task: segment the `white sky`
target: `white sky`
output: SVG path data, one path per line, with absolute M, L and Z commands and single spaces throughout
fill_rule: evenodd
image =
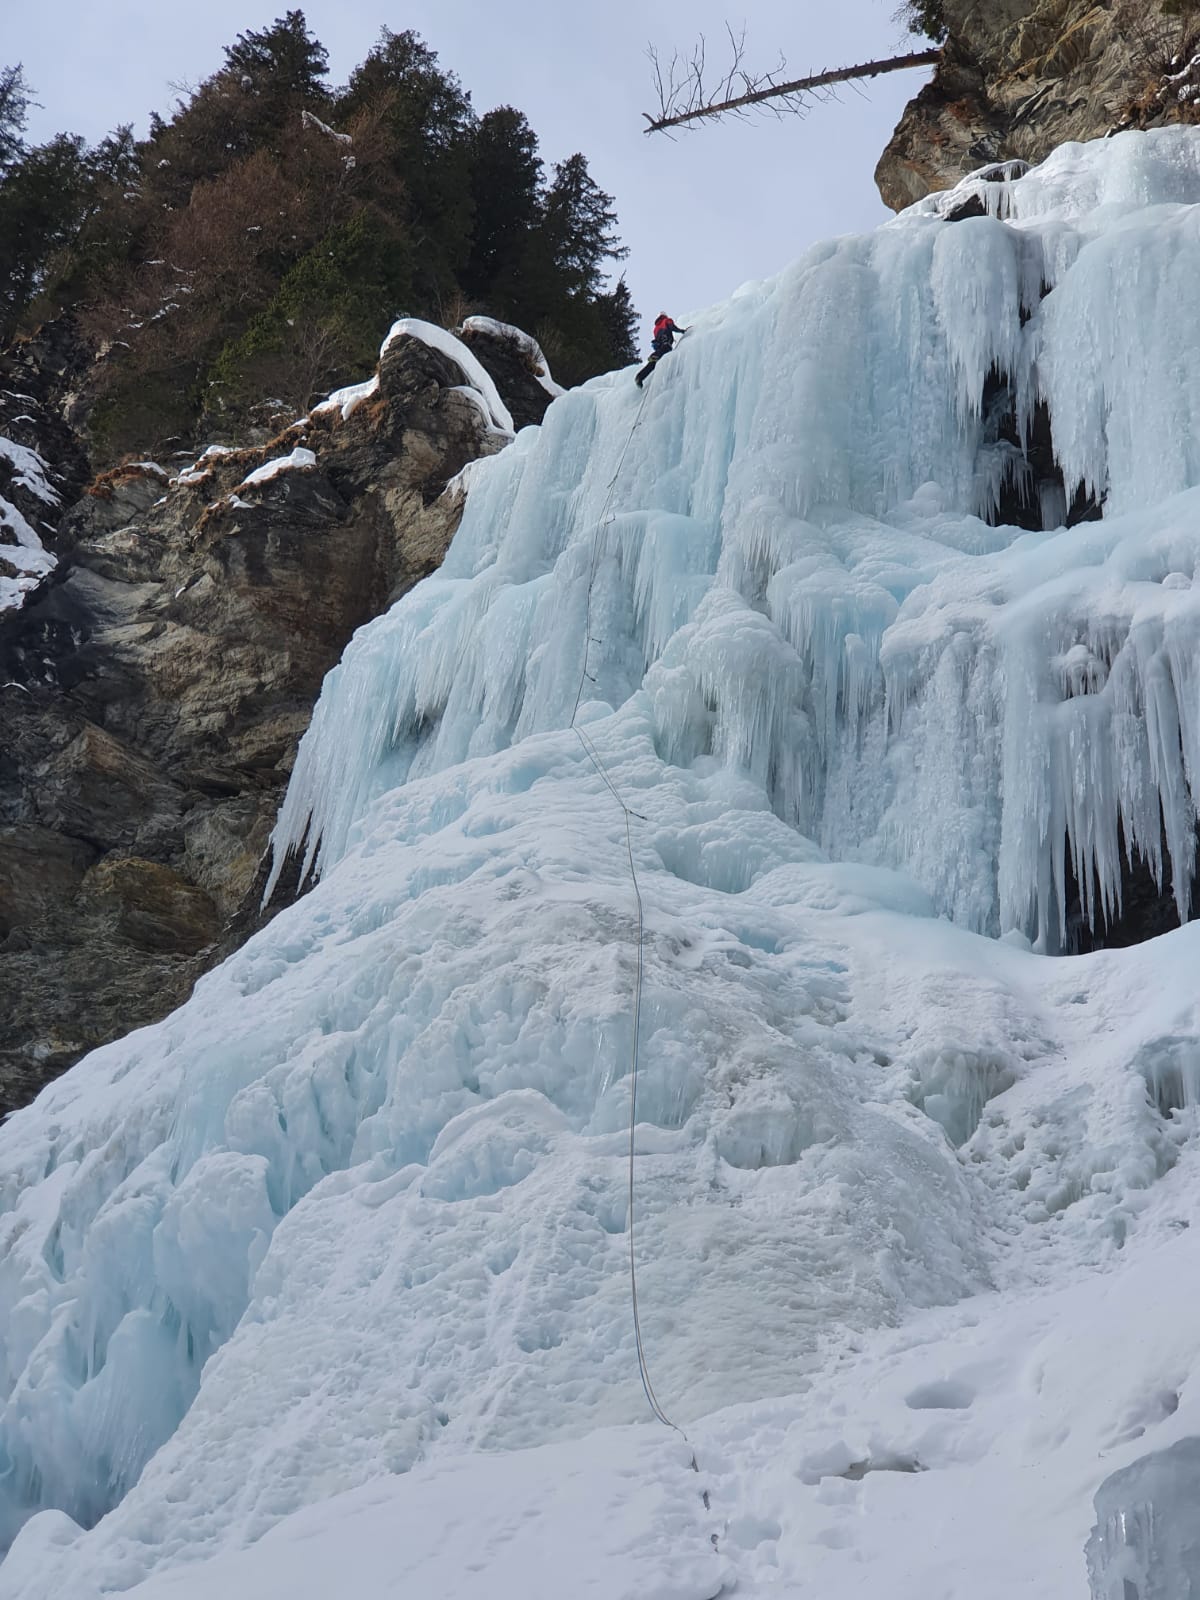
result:
M 892 16 L 898 0 L 758 0 L 616 0 L 581 5 L 559 0 L 409 0 L 402 8 L 375 0 L 311 0 L 302 6 L 311 29 L 329 49 L 332 81 L 342 81 L 372 46 L 381 26 L 415 29 L 459 77 L 479 113 L 506 102 L 524 111 L 539 136 L 546 165 L 582 149 L 595 179 L 615 197 L 623 241 L 632 249 L 625 273 L 644 321 L 665 309 L 681 320 L 749 280 L 774 273 L 814 240 L 871 226 L 887 217 L 871 175 L 903 106 L 928 74 L 905 71 L 814 109 L 808 117 L 712 123 L 675 140 L 644 136 L 641 112 L 654 109 L 646 47 L 689 49 L 702 32 L 719 60 L 725 22 L 747 27 L 748 56 L 767 68 L 782 50 L 791 76 L 914 47 Z M 220 65 L 221 49 L 241 31 L 265 26 L 288 9 L 288 0 L 1 0 L 0 64 L 21 61 L 43 107 L 30 118 L 34 139 L 65 129 L 95 139 L 123 120 L 145 132 L 149 110 L 170 111 L 173 82 L 197 83 Z

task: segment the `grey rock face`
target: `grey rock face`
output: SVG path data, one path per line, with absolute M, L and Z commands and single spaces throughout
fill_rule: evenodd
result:
M 173 479 L 153 464 L 134 464 L 103 474 L 61 518 L 56 533 L 60 565 L 22 610 L 0 618 L 0 1109 L 11 1110 L 91 1047 L 163 1015 L 188 994 L 196 978 L 258 926 L 264 851 L 294 755 L 324 676 L 354 631 L 439 563 L 461 515 L 462 495 L 450 482 L 463 466 L 505 442 L 486 428 L 454 361 L 406 336 L 388 344 L 374 390 L 343 418 L 340 408 L 319 409 L 262 448 L 211 453 Z M 255 469 L 300 450 L 313 454 L 263 480 L 247 483 Z M 78 480 L 79 445 L 59 443 Z
M 885 203 L 897 211 L 936 190 L 950 187 L 967 173 L 992 161 L 1018 158 L 1036 163 L 1063 141 L 1094 139 L 1121 128 L 1156 126 L 1188 114 L 1177 95 L 1160 92 L 1165 67 L 1175 53 L 1188 47 L 1190 22 L 1186 16 L 1164 16 L 1158 0 L 944 0 L 949 37 L 932 80 L 908 106 L 876 169 L 875 179 Z
M 550 402 L 550 393 L 539 383 L 532 360 L 527 348 L 520 340 L 507 338 L 501 333 L 469 325 L 462 330 L 460 337 L 489 373 L 503 397 L 517 428 L 540 423 Z

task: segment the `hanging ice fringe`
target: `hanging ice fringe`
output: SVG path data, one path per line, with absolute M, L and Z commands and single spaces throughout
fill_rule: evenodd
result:
M 596 599 L 603 638 L 588 658 L 600 705 L 650 707 L 662 755 L 676 764 L 711 755 L 765 784 L 778 814 L 833 853 L 908 869 L 956 922 L 991 935 L 1018 930 L 1052 951 L 1065 937 L 1067 869 L 1073 870 L 1089 920 L 1118 907 L 1121 839 L 1173 885 L 1181 915 L 1188 911 L 1200 766 L 1200 592 L 1192 587 L 1200 544 L 1200 365 L 1179 355 L 1200 345 L 1200 225 L 1193 207 L 1147 213 L 1146 197 L 1183 202 L 1200 193 L 1196 140 L 1177 129 L 1060 150 L 1039 169 L 971 180 L 993 215 L 944 221 L 963 195 L 934 197 L 873 234 L 821 245 L 774 281 L 753 285 L 699 320 L 655 393 L 620 475 Z M 465 518 L 444 567 L 359 636 L 325 686 L 276 833 L 276 865 L 303 841 L 320 868 L 338 860 L 370 801 L 397 783 L 568 723 L 580 655 L 591 534 L 639 397 L 624 373 L 558 400 L 544 424 L 474 476 Z M 1056 525 L 1073 499 L 1104 519 L 1031 531 L 984 525 L 1007 483 L 1031 474 L 1019 448 L 1041 403 L 1048 415 L 1062 483 L 1026 486 Z M 1000 439 L 984 393 L 1005 395 L 1012 437 Z

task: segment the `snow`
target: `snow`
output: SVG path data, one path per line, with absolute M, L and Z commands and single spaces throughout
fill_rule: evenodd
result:
M 32 449 L 0 436 L 0 461 L 6 461 L 12 470 L 14 481 L 48 505 L 59 505 L 61 497 L 48 480 L 48 467 L 40 455 Z
M 344 422 L 360 404 L 378 392 L 379 386 L 378 374 L 369 380 L 345 387 L 331 393 L 328 397 L 313 408 L 312 415 L 317 416 L 329 411 L 339 410 Z
M 160 1022 L 96 1051 L 0 1128 L 0 1520 L 2 1600 L 394 1593 L 515 1600 L 570 1593 L 682 1600 L 738 1595 L 907 1600 L 1179 1600 L 1200 1583 L 1193 1522 L 1200 1415 L 1200 922 L 1134 948 L 1063 958 L 1067 860 L 1100 920 L 1120 890 L 1119 832 L 1160 865 L 1186 909 L 1200 767 L 1198 314 L 1180 288 L 1200 264 L 1200 133 L 1176 128 L 1060 150 L 985 215 L 954 223 L 923 205 L 866 237 L 836 240 L 705 314 L 641 396 L 626 371 L 570 391 L 501 453 L 464 473 L 465 515 L 441 569 L 358 634 L 323 689 L 276 829 L 276 847 L 305 849 L 320 878 Z M 1010 374 L 1019 412 L 1047 405 L 1067 483 L 1038 531 L 988 525 L 1004 476 L 1020 470 L 980 404 L 992 365 Z M 629 1303 L 630 1060 L 638 965 L 643 971 L 633 1183 L 641 1329 L 656 1395 L 686 1436 L 646 1423 Z M 1078 480 L 1106 496 L 1102 520 L 1059 525 Z M 639 952 L 630 859 L 646 911 Z
M 481 396 L 492 426 L 500 432 L 511 434 L 515 431 L 511 415 L 501 399 L 492 379 L 477 358 L 463 342 L 446 330 L 418 318 L 406 317 L 394 322 L 381 347 L 381 357 L 393 341 L 401 337 L 412 337 L 439 351 L 459 366 L 469 386 Z
M 222 1554 L 195 1570 L 168 1573 L 134 1590 L 140 1600 L 184 1600 L 221 1591 L 230 1600 L 260 1600 L 261 1595 L 287 1594 L 295 1600 L 326 1600 L 330 1594 L 352 1594 L 359 1600 L 382 1600 L 395 1594 L 398 1565 L 410 1593 L 446 1600 L 495 1600 L 496 1595 L 520 1595 L 523 1600 L 559 1600 L 565 1592 L 589 1600 L 707 1600 L 728 1568 L 709 1543 L 717 1522 L 705 1513 L 687 1449 L 641 1430 L 611 1430 L 591 1437 L 586 1452 L 574 1444 L 541 1447 L 518 1455 L 453 1461 L 407 1478 L 384 1479 L 289 1519 L 248 1549 Z M 54 1559 L 54 1524 L 44 1530 L 45 1552 Z
M 468 383 L 454 387 L 478 405 L 489 429 L 510 435 L 515 431 L 511 415 L 501 400 L 493 380 L 466 345 L 451 334 L 435 325 L 413 318 L 404 318 L 395 322 L 381 348 L 381 356 L 393 340 L 402 336 L 414 337 L 440 351 L 460 367 Z M 339 389 L 315 406 L 311 413 L 314 417 L 337 410 L 345 421 L 358 406 L 379 392 L 379 380 L 377 375 L 368 380 Z
M 249 474 L 238 487 L 239 489 L 271 481 L 281 473 L 292 470 L 311 468 L 316 465 L 317 458 L 314 451 L 297 445 L 287 456 L 274 458 L 264 463 Z
M 16 506 L 0 495 L 0 560 L 15 571 L 13 576 L 0 571 L 0 612 L 21 607 L 26 596 L 56 564 L 55 558 L 44 548 L 38 535 Z M 16 540 L 14 545 L 1 537 L 6 533 Z
M 567 392 L 553 380 L 548 362 L 538 342 L 523 330 L 515 326 L 482 315 L 465 318 L 462 324 L 462 333 L 477 331 L 505 340 L 515 345 L 529 358 L 532 370 L 539 383 L 553 399 Z
M 307 129 L 311 128 L 320 132 L 331 139 L 348 147 L 353 146 L 353 138 L 348 134 L 336 131 L 310 111 L 302 108 L 301 115 L 302 126 Z
M 1198 1219 L 1177 1189 L 1155 1219 L 1155 1235 L 1126 1272 L 1043 1290 L 1018 1303 L 998 1292 L 929 1313 L 834 1352 L 804 1396 L 724 1409 L 689 1431 L 699 1471 L 674 1435 L 646 1427 L 609 1430 L 522 1452 L 446 1458 L 295 1512 L 250 1547 L 229 1549 L 196 1567 L 179 1566 L 131 1591 L 137 1600 L 196 1600 L 219 1591 L 230 1600 L 255 1600 L 264 1592 L 315 1598 L 335 1591 L 369 1600 L 391 1593 L 399 1558 L 416 1592 L 459 1600 L 498 1596 L 549 1600 L 563 1593 L 706 1600 L 720 1591 L 752 1596 L 820 1594 L 855 1600 L 972 1596 L 972 1600 L 1055 1600 L 1089 1593 L 1083 1551 L 1095 1571 L 1137 1580 L 1148 1525 L 1157 1527 L 1156 1561 L 1177 1563 L 1136 1594 L 1180 1600 L 1189 1592 L 1180 1570 L 1195 1573 L 1196 1350 L 1200 1330 L 1192 1284 L 1200 1261 L 1184 1224 Z M 1095 1600 L 1126 1600 L 1117 1588 L 1095 1587 Z M 1174 1552 L 1190 1546 L 1192 1566 L 1182 1569 Z
M 19 608 L 28 594 L 56 564 L 55 558 L 45 549 L 38 533 L 16 505 L 0 494 L 0 561 L 13 570 L 11 574 L 0 571 L 0 612 Z M 50 507 L 58 506 L 61 497 L 49 481 L 47 464 L 35 450 L 0 435 L 0 462 L 8 464 L 10 481 Z M 13 394 L 11 398 L 27 398 Z

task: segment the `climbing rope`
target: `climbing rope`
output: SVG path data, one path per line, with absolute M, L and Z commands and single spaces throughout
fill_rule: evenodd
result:
M 644 392 L 635 418 L 607 489 L 605 501 L 593 537 L 587 593 L 583 662 L 570 724 L 594 768 L 623 813 L 627 855 L 636 906 L 636 964 L 633 1000 L 627 1190 L 630 1293 L 639 1373 L 646 1398 L 654 1417 L 686 1439 L 686 1434 L 667 1414 L 657 1398 L 651 1381 L 639 1311 L 635 1238 L 635 1157 L 637 1089 L 640 1051 L 640 1026 L 644 973 L 644 907 L 632 844 L 632 819 L 646 820 L 627 804 L 608 771 L 590 735 L 576 724 L 585 681 L 594 681 L 588 671 L 591 645 L 600 641 L 592 638 L 592 601 L 605 529 L 616 519 L 610 508 L 626 454 L 641 422 L 647 396 Z M 693 1455 L 692 1467 L 699 1470 Z

